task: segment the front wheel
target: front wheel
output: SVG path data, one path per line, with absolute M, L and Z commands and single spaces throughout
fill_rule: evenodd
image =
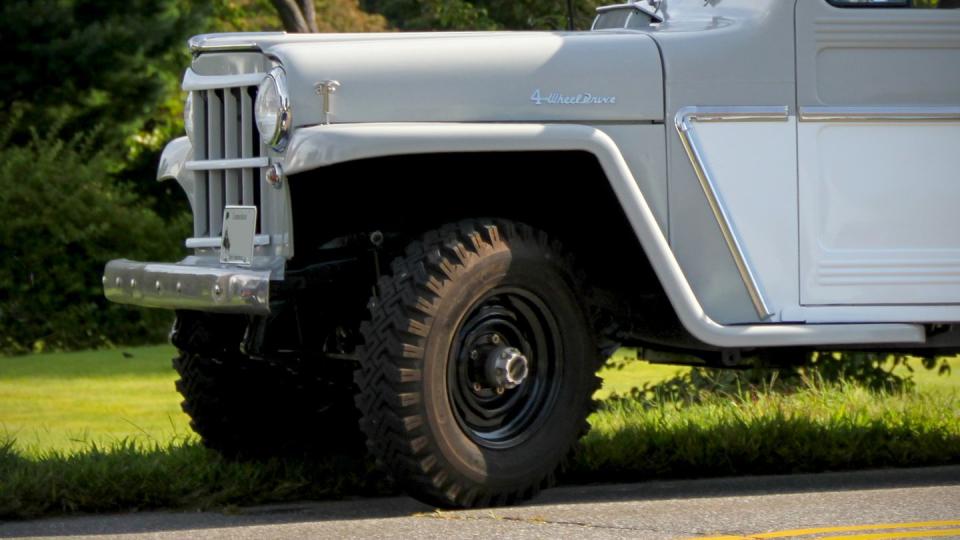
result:
M 532 497 L 552 482 L 556 469 L 585 429 L 592 395 L 600 382 L 596 376 L 599 354 L 576 274 L 559 246 L 542 233 L 524 225 L 499 221 L 470 221 L 436 230 L 408 247 L 406 256 L 394 261 L 391 276 L 380 279 L 377 296 L 371 302 L 371 320 L 362 327 L 361 369 L 355 377 L 360 390 L 357 401 L 370 450 L 412 496 L 441 507 L 468 507 L 510 504 Z

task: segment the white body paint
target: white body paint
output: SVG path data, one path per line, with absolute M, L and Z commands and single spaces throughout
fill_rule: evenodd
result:
M 799 171 L 801 231 L 801 303 L 805 305 L 938 304 L 960 304 L 960 212 L 956 211 L 960 196 L 960 122 L 902 122 L 860 123 L 803 121 L 799 131 Z
M 208 93 L 217 88 L 249 87 L 274 65 L 285 69 L 293 113 L 291 142 L 285 151 L 193 161 L 191 150 L 178 140 L 165 152 L 160 177 L 176 177 L 201 212 L 208 193 L 221 193 L 203 182 L 247 175 L 264 159 L 291 175 L 349 161 L 409 154 L 494 151 L 579 150 L 595 154 L 684 327 L 703 343 L 720 348 L 925 342 L 923 323 L 949 324 L 960 320 L 960 178 L 960 10 L 839 8 L 823 0 L 724 0 L 671 0 L 660 5 L 657 24 L 643 25 L 643 14 L 633 14 L 629 28 L 585 33 L 496 33 L 344 35 L 247 34 L 208 36 L 197 40 L 198 54 L 184 80 L 184 89 Z M 289 191 L 261 187 L 267 235 L 257 254 L 283 259 L 293 255 Z M 672 123 L 679 111 L 764 108 L 781 109 L 785 121 L 695 121 L 689 133 L 698 154 L 692 157 Z M 315 92 L 321 81 L 340 83 L 326 103 Z M 903 113 L 909 110 L 931 113 L 919 119 Z M 698 168 L 710 177 L 709 188 L 700 180 Z

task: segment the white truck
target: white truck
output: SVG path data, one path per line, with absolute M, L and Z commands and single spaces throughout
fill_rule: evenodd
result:
M 435 505 L 457 507 L 508 504 L 531 497 L 552 481 L 558 466 L 585 428 L 599 364 L 620 345 L 634 346 L 661 360 L 734 367 L 755 357 L 792 358 L 813 350 L 855 349 L 936 355 L 960 350 L 960 20 L 957 0 L 645 0 L 601 8 L 591 32 L 325 34 L 242 33 L 198 36 L 189 43 L 195 56 L 185 75 L 187 136 L 168 143 L 158 177 L 181 184 L 196 218 L 187 258 L 177 263 L 110 261 L 104 272 L 104 294 L 114 302 L 176 310 L 175 343 L 185 409 L 206 444 L 227 454 L 257 456 L 289 451 L 319 452 L 365 439 L 372 454 L 412 495 Z

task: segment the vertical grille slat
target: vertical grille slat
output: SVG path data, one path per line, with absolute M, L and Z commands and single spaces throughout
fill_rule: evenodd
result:
M 224 131 L 222 90 L 207 90 L 207 158 L 213 160 L 224 159 L 223 147 Z M 209 236 L 219 236 L 222 232 L 222 220 L 224 201 L 223 184 L 224 172 L 219 170 L 213 170 L 208 172 L 208 194 Z
M 259 209 L 259 216 L 258 231 L 265 230 L 269 230 L 270 217 L 269 212 L 269 205 L 262 204 L 264 195 L 269 187 L 266 180 L 266 168 L 260 168 L 258 175 L 258 185 L 259 189 L 257 195 L 257 202 Z M 259 145 L 259 155 L 267 155 L 267 148 L 260 140 Z
M 201 91 L 192 92 L 192 98 L 195 109 L 194 116 L 194 131 L 195 135 L 194 148 L 194 159 L 198 160 L 207 159 L 207 140 L 206 93 Z M 203 237 L 209 234 L 207 213 L 208 209 L 208 175 L 204 173 L 196 173 L 194 200 L 194 236 Z
M 224 110 L 223 115 L 224 137 L 224 158 L 229 159 L 238 159 L 240 155 L 240 134 L 238 102 L 238 95 L 234 89 L 226 89 L 223 95 Z M 240 171 L 236 169 L 226 170 L 225 191 L 225 205 L 237 205 L 241 202 L 240 179 Z
M 241 117 L 240 121 L 241 129 L 241 158 L 254 158 L 254 106 L 251 89 L 242 89 L 240 93 L 241 99 Z M 254 200 L 254 170 L 246 168 L 242 170 L 242 200 L 244 205 L 253 205 L 257 203 Z

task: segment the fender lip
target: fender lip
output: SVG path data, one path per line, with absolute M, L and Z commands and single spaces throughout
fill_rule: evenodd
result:
M 157 171 L 157 181 L 175 180 L 186 195 L 192 211 L 196 211 L 196 175 L 186 166 L 193 158 L 193 148 L 189 139 L 184 135 L 169 142 L 163 149 Z
M 180 263 L 139 262 L 122 259 L 107 262 L 102 279 L 105 297 L 112 302 L 145 307 L 169 309 L 183 309 L 209 312 L 265 315 L 270 313 L 270 283 L 277 279 L 276 271 L 271 269 L 254 269 L 223 266 L 207 266 L 189 263 L 190 258 Z
M 740 348 L 801 346 L 924 343 L 927 336 L 922 325 L 897 323 L 851 324 L 789 324 L 769 323 L 738 325 L 722 325 L 713 320 L 703 309 L 616 143 L 600 129 L 584 124 L 531 124 L 387 123 L 383 124 L 342 124 L 302 128 L 295 131 L 285 156 L 284 169 L 291 175 L 342 162 L 395 155 L 459 152 L 494 152 L 563 150 L 588 152 L 596 156 L 607 178 L 671 303 L 682 324 L 696 338 L 706 344 L 723 348 Z

